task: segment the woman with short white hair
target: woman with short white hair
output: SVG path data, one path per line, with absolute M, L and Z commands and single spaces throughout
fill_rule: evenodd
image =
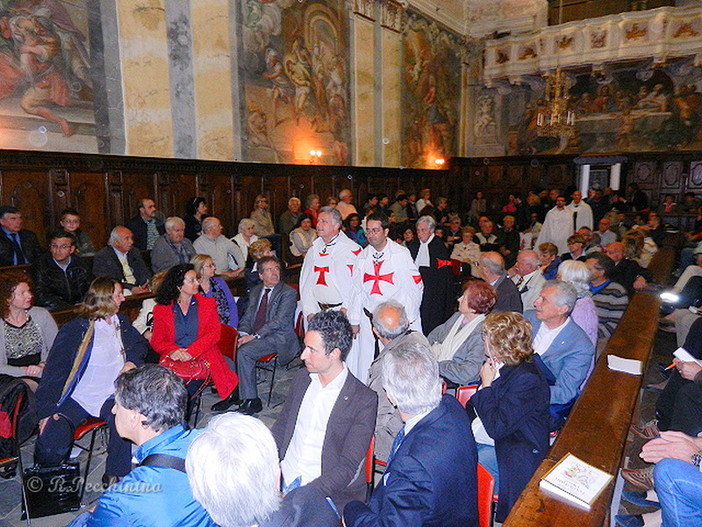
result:
M 593 277 L 591 272 L 585 263 L 577 260 L 566 260 L 561 263 L 558 269 L 558 279 L 570 284 L 574 287 L 578 294 L 578 298 L 572 311 L 571 316 L 578 326 L 582 327 L 596 348 L 598 335 L 598 318 L 595 305 L 590 292 L 590 283 Z
M 245 266 L 248 259 L 248 249 L 251 244 L 260 238 L 254 234 L 255 222 L 249 218 L 244 218 L 240 220 L 238 227 L 238 234 L 230 239 L 238 246 L 241 251 L 243 258 L 242 262 L 238 262 L 236 268 L 243 267 Z

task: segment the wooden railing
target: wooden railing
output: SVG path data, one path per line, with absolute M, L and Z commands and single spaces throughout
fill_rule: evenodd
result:
M 613 354 L 624 358 L 640 360 L 646 366 L 651 354 L 658 325 L 660 301 L 657 294 L 643 292 L 635 294 L 601 357 L 559 436 L 546 458 L 539 467 L 504 523 L 504 527 L 534 527 L 566 525 L 600 527 L 607 522 L 615 484 L 610 484 L 587 512 L 539 490 L 540 478 L 569 452 L 587 462 L 611 474 L 616 474 L 621 465 L 631 420 L 644 377 L 613 371 L 608 368 L 606 355 Z M 675 252 L 669 248 L 662 248 L 654 257 L 649 267 L 656 279 L 665 284 L 670 276 Z

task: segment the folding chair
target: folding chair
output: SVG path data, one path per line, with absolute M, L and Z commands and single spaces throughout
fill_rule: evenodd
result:
M 367 486 L 366 499 L 366 503 L 369 500 L 374 488 L 375 459 L 374 454 L 375 438 L 374 434 L 371 438 L 368 449 L 366 453 L 365 464 L 365 473 Z
M 493 516 L 493 502 L 496 501 L 496 496 L 494 493 L 494 477 L 478 462 L 477 469 L 478 499 L 478 523 L 479 527 L 491 527 Z
M 84 451 L 88 452 L 85 470 L 80 493 L 80 500 L 82 501 L 86 486 L 90 467 L 94 451 L 95 441 L 97 433 L 101 431 L 104 433 L 108 430 L 108 425 L 104 420 L 96 418 L 89 418 L 86 422 L 76 428 L 74 435 L 74 445 Z M 76 442 L 84 437 L 87 433 L 91 433 L 90 443 L 88 448 L 81 446 Z
M 459 386 L 456 391 L 455 397 L 464 408 L 473 395 L 477 392 L 478 386 L 477 384 L 471 384 L 473 385 Z
M 21 408 L 24 400 L 24 393 L 20 393 L 17 397 L 15 404 L 10 413 L 11 437 L 13 444 L 14 455 L 0 459 L 0 467 L 11 467 L 13 464 L 19 476 L 19 481 L 20 485 L 22 502 L 26 511 L 28 510 L 28 506 L 27 497 L 24 491 L 24 477 L 20 446 L 17 427 Z M 26 516 L 26 523 L 29 527 L 32 524 L 28 514 Z
M 268 397 L 267 406 L 270 406 L 276 371 L 278 359 L 278 353 L 272 353 L 259 359 L 256 363 L 256 369 L 271 372 L 271 379 Z

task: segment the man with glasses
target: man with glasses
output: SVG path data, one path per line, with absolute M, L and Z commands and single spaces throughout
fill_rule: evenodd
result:
M 49 239 L 49 253 L 43 253 L 32 266 L 31 271 L 34 282 L 35 304 L 51 310 L 68 309 L 81 302 L 91 282 L 91 277 L 89 272 L 75 252 L 75 238 L 73 234 L 62 230 L 58 230 L 51 233 Z
M 163 222 L 157 216 L 157 210 L 155 202 L 151 199 L 145 198 L 138 201 L 138 214 L 128 221 L 125 226 L 132 231 L 134 240 L 134 246 L 141 250 L 151 250 L 157 239 L 164 233 L 165 229 Z
M 86 256 L 93 255 L 96 251 L 96 250 L 87 232 L 80 229 L 81 223 L 81 219 L 77 210 L 72 208 L 62 210 L 60 224 L 62 229 L 74 235 L 76 241 L 75 245 L 76 249 L 75 253 L 81 256 Z
M 41 248 L 35 233 L 22 228 L 23 224 L 23 220 L 21 212 L 16 207 L 8 206 L 2 206 L 0 209 L 0 228 L 3 230 L 0 233 L 0 267 L 28 264 L 34 262 L 39 256 L 41 252 Z

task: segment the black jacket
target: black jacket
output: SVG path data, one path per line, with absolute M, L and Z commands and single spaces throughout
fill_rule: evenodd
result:
M 133 234 L 134 246 L 142 250 L 147 250 L 147 225 L 139 214 L 129 220 L 128 221 L 125 226 L 132 231 Z M 156 220 L 156 228 L 160 236 L 165 233 L 165 225 Z
M 41 306 L 51 310 L 68 309 L 81 301 L 91 282 L 92 276 L 79 257 L 75 255 L 71 255 L 69 264 L 65 271 L 57 265 L 50 253 L 45 253 L 32 265 L 31 272 L 34 282 L 35 305 Z
M 19 233 L 20 244 L 25 257 L 29 263 L 33 263 L 38 258 L 42 251 L 37 236 L 31 231 L 22 229 Z M 0 230 L 0 266 L 13 266 L 14 262 L 15 244 L 5 235 L 4 231 Z
M 107 276 L 119 281 L 126 288 L 132 289 L 133 285 L 126 284 L 122 267 L 114 250 L 111 246 L 107 246 L 96 253 L 93 260 L 93 275 L 96 277 Z M 132 270 L 138 286 L 145 284 L 151 278 L 151 272 L 146 266 L 140 252 L 137 248 L 132 247 L 127 254 L 127 261 Z

